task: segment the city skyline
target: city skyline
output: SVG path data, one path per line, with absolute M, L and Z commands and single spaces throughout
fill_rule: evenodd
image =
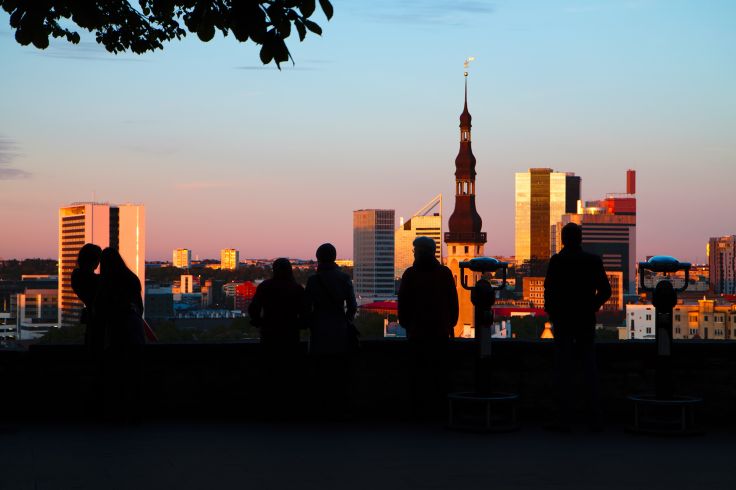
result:
M 365 208 L 395 209 L 398 216 L 409 214 L 426 195 L 453 195 L 452 179 L 445 169 L 453 161 L 463 59 L 470 55 L 478 59 L 470 68 L 469 88 L 478 125 L 474 129 L 474 150 L 479 162 L 478 210 L 489 238 L 485 254 L 511 256 L 514 248 L 514 174 L 534 166 L 564 169 L 584 178 L 583 201 L 625 189 L 619 174 L 629 167 L 638 170 L 638 259 L 659 253 L 703 263 L 708 238 L 734 233 L 729 213 L 736 205 L 731 183 L 736 179 L 736 148 L 733 143 L 736 72 L 728 47 L 736 41 L 729 19 L 736 17 L 736 5 L 717 2 L 704 9 L 696 2 L 604 2 L 577 9 L 575 5 L 500 1 L 489 7 L 459 2 L 456 9 L 431 1 L 416 9 L 379 1 L 371 12 L 355 3 L 337 5 L 334 19 L 324 25 L 324 37 L 290 45 L 297 64 L 282 71 L 258 66 L 256 50 L 219 37 L 206 45 L 192 38 L 147 56 L 109 55 L 87 38 L 79 47 L 54 41 L 46 52 L 16 45 L 7 24 L 7 13 L 0 13 L 0 55 L 10 68 L 0 84 L 7 94 L 0 102 L 0 218 L 9 237 L 0 247 L 1 258 L 55 257 L 56 211 L 64 203 L 87 199 L 144 202 L 147 210 L 149 258 L 165 260 L 175 247 L 188 246 L 200 257 L 217 258 L 222 246 L 236 246 L 244 257 L 312 257 L 319 243 L 334 242 L 341 258 L 351 256 L 351 210 Z M 238 210 L 232 219 L 224 219 L 228 210 Z M 316 195 L 327 186 L 330 195 Z

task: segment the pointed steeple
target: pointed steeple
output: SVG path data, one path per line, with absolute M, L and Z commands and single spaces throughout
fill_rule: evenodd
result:
M 482 243 L 486 242 L 485 233 L 481 233 L 482 221 L 475 207 L 475 195 L 476 159 L 472 152 L 471 137 L 471 125 L 472 117 L 468 109 L 467 92 L 467 72 L 465 72 L 464 108 L 460 116 L 460 145 L 458 154 L 455 161 L 456 195 L 454 211 L 449 220 L 449 232 L 446 236 L 446 241 L 462 241 Z
M 464 105 L 464 109 L 460 116 L 460 126 L 461 130 L 464 128 L 470 131 L 472 124 L 471 125 L 472 117 L 468 110 L 467 95 L 468 88 L 467 79 L 467 72 L 465 72 L 465 90 Z

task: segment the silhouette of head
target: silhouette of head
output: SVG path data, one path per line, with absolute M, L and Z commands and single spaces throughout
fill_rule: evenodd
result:
M 435 241 L 431 238 L 424 236 L 416 238 L 413 242 L 414 252 L 414 257 L 419 260 L 428 259 L 435 256 L 436 248 Z
M 562 242 L 565 247 L 580 247 L 582 243 L 582 228 L 575 223 L 569 223 L 563 227 L 561 232 L 562 238 Z
M 80 269 L 94 271 L 100 263 L 102 248 L 92 243 L 86 243 L 80 250 L 77 257 L 77 265 Z
M 111 247 L 107 247 L 101 252 L 100 269 L 101 275 L 111 278 L 117 278 L 125 276 L 128 273 L 133 274 L 125 263 L 122 257 L 116 249 Z
M 285 258 L 278 258 L 272 263 L 273 277 L 274 279 L 289 280 L 293 279 L 293 275 L 292 266 L 289 260 Z
M 333 245 L 329 243 L 325 243 L 318 247 L 316 253 L 316 257 L 319 263 L 331 263 L 335 261 L 337 256 L 336 249 Z

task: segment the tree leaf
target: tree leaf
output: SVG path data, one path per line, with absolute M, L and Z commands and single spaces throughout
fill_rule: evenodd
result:
M 299 4 L 299 9 L 304 17 L 309 17 L 313 14 L 316 7 L 315 0 L 302 0 L 300 6 Z
M 297 20 L 295 21 L 294 22 L 295 26 L 298 32 L 300 41 L 303 41 L 306 35 L 306 29 L 304 25 L 301 21 Z
M 307 19 L 303 19 L 303 21 L 306 27 L 312 32 L 318 35 L 322 35 L 322 30 L 320 26 L 314 22 Z
M 215 32 L 215 28 L 213 24 L 206 21 L 201 22 L 197 31 L 197 34 L 200 40 L 204 42 L 209 42 L 214 36 Z
M 269 64 L 272 60 L 273 59 L 273 55 L 268 45 L 269 44 L 263 44 L 260 51 L 259 55 L 262 62 L 265 65 Z
M 334 14 L 334 10 L 332 5 L 329 0 L 319 0 L 320 5 L 327 19 L 330 20 Z

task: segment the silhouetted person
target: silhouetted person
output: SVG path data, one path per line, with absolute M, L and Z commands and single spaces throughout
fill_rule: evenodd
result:
M 349 398 L 351 339 L 349 330 L 357 310 L 357 305 L 351 279 L 346 273 L 342 272 L 335 262 L 336 258 L 336 249 L 332 244 L 326 243 L 317 248 L 316 254 L 318 265 L 316 274 L 309 277 L 306 287 L 306 292 L 310 317 L 310 338 L 309 351 L 314 365 L 314 377 L 317 401 L 323 411 L 322 415 L 342 416 L 347 415 Z
M 435 416 L 441 414 L 446 405 L 447 383 L 449 362 L 447 363 L 449 338 L 453 336 L 459 313 L 458 297 L 452 273 L 448 268 L 439 263 L 435 257 L 436 244 L 433 239 L 426 237 L 419 237 L 413 241 L 415 262 L 403 274 L 398 295 L 398 309 L 399 323 L 406 329 L 411 357 L 412 404 L 415 417 Z
M 258 287 L 248 310 L 252 324 L 260 329 L 263 374 L 260 378 L 264 386 L 262 391 L 266 398 L 263 408 L 266 414 L 270 416 L 286 415 L 289 411 L 293 413 L 298 407 L 294 407 L 293 401 L 300 397 L 296 396 L 300 374 L 298 361 L 301 356 L 300 347 L 300 330 L 303 325 L 305 312 L 305 289 L 294 280 L 291 263 L 285 258 L 279 258 L 273 262 L 273 277 L 262 282 Z
M 551 257 L 544 285 L 545 309 L 548 313 L 554 330 L 556 389 L 556 423 L 550 427 L 566 431 L 570 429 L 573 368 L 573 357 L 575 352 L 582 356 L 587 395 L 586 399 L 590 428 L 599 429 L 601 422 L 597 368 L 595 358 L 595 335 L 596 313 L 611 296 L 611 289 L 600 257 L 582 250 L 582 229 L 576 223 L 571 223 L 562 228 L 563 250 Z
M 80 250 L 77 257 L 77 266 L 71 274 L 71 285 L 74 292 L 84 305 L 79 322 L 85 326 L 85 344 L 91 353 L 98 354 L 103 349 L 104 335 L 98 324 L 94 323 L 94 303 L 97 296 L 100 284 L 100 276 L 94 272 L 100 263 L 102 249 L 95 244 L 87 243 Z
M 100 266 L 101 283 L 95 306 L 95 317 L 105 331 L 104 371 L 107 403 L 106 414 L 113 417 L 118 421 L 134 420 L 139 414 L 138 400 L 142 373 L 142 349 L 145 342 L 142 317 L 143 309 L 140 280 L 127 266 L 116 249 L 109 247 L 102 251 Z

